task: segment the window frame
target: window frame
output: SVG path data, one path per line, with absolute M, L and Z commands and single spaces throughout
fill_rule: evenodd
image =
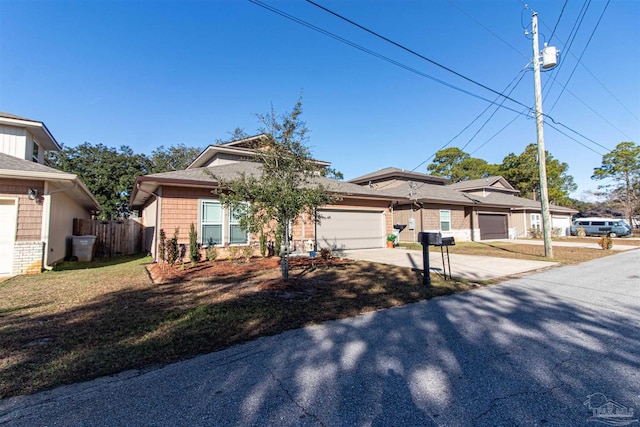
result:
M 531 213 L 530 216 L 530 228 L 533 229 L 541 230 L 542 228 L 542 219 L 541 214 L 537 213 Z
M 451 210 L 447 209 L 440 209 L 439 212 L 440 227 L 440 231 L 451 231 L 452 227 L 451 214 Z M 443 220 L 443 213 L 446 213 L 448 217 L 446 220 Z M 447 229 L 443 228 L 443 224 L 447 224 Z
M 202 247 L 208 247 L 212 245 L 208 242 L 205 242 L 204 239 L 205 234 L 204 229 L 205 226 L 216 225 L 220 225 L 220 242 L 218 243 L 213 242 L 213 246 L 220 246 L 225 244 L 225 211 L 224 207 L 218 199 L 202 199 L 199 203 L 199 227 L 200 235 L 199 240 Z M 215 221 L 204 221 L 204 208 L 206 204 L 216 204 L 220 206 L 221 213 L 221 217 L 219 222 Z
M 233 210 L 231 206 L 230 206 L 225 210 L 228 211 L 228 225 L 229 245 L 234 245 L 245 246 L 250 244 L 250 233 L 244 231 L 245 240 L 241 243 L 237 243 L 231 242 L 232 236 L 233 234 L 231 230 L 232 226 L 236 226 L 239 227 L 239 220 L 235 222 L 234 218 Z M 242 203 L 248 206 L 247 202 Z M 239 230 L 242 231 L 242 229 Z

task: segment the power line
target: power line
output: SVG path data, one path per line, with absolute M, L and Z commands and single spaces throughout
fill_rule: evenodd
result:
M 445 70 L 457 76 L 497 95 L 505 98 L 523 107 L 528 108 L 528 106 L 493 89 L 445 66 L 421 54 L 374 31 L 367 28 L 317 3 L 311 0 L 305 0 L 309 3 L 332 15 L 373 35 L 405 51 Z
M 521 56 L 526 59 L 528 59 L 528 57 L 510 43 L 501 37 L 481 22 L 476 19 L 468 13 L 452 0 L 448 0 L 449 3 L 456 8 L 470 19 L 483 28 L 495 37 L 501 41 Z
M 638 121 L 640 122 L 640 118 L 617 97 L 587 66 L 579 60 L 579 63 L 596 82 L 626 111 Z M 571 51 L 568 49 L 561 53 L 565 54 L 568 53 L 577 59 L 577 56 Z M 550 29 L 541 18 L 540 21 L 547 29 Z M 560 42 L 564 45 L 567 45 L 563 40 L 557 37 Z M 561 63 L 558 68 L 563 64 Z
M 441 84 L 450 88 L 494 105 L 498 105 L 498 103 L 446 82 L 388 57 L 350 41 L 337 35 L 296 17 L 288 14 L 276 8 L 266 4 L 258 0 L 249 0 L 250 2 L 281 16 L 304 26 L 334 39 L 357 49 L 361 51 L 411 72 Z M 519 113 L 519 111 L 509 107 L 502 105 L 502 108 L 514 112 Z M 503 97 L 505 95 L 498 94 Z M 519 102 L 514 100 L 514 102 Z
M 608 0 L 590 36 L 577 61 L 579 61 L 575 65 L 569 77 L 565 83 L 563 89 L 558 96 L 549 111 L 552 111 L 564 92 L 565 89 L 575 72 L 577 68 L 593 37 L 603 17 L 610 2 L 610 0 Z
M 553 29 L 550 37 L 549 38 L 548 43 L 551 43 L 553 37 L 560 22 L 567 4 L 569 0 L 565 0 L 563 5 L 559 16 Z
M 314 30 L 366 53 L 419 75 L 430 79 L 451 88 L 487 102 L 491 105 L 497 105 L 501 108 L 514 112 L 519 116 L 529 117 L 525 112 L 533 110 L 532 108 L 491 89 L 490 90 L 506 100 L 510 100 L 524 107 L 525 111 L 519 111 L 503 105 L 504 100 L 501 104 L 470 92 L 436 78 L 406 65 L 341 37 L 335 34 L 286 13 L 274 7 L 268 5 L 258 0 L 248 0 L 251 2 L 281 16 Z M 549 118 L 552 122 L 569 130 L 587 140 L 603 148 L 609 152 L 610 150 L 569 127 L 556 121 L 545 113 L 544 116 Z M 464 129 L 454 139 L 476 121 L 478 117 Z M 397 46 L 395 42 L 389 42 Z M 401 49 L 407 49 L 400 45 Z M 489 108 L 488 106 L 481 115 Z M 315 4 L 310 0 L 306 1 Z M 317 6 L 323 9 L 323 7 Z M 569 137 L 574 140 L 576 139 Z
M 439 151 L 447 147 L 452 142 L 456 139 L 484 115 L 484 113 L 488 111 L 491 105 L 489 105 L 468 124 L 445 144 L 419 164 L 410 171 L 415 171 L 436 155 L 438 151 Z M 520 75 L 520 79 L 511 91 L 513 91 L 522 79 L 526 71 L 526 67 L 518 73 L 510 83 L 506 86 L 504 91 L 506 91 L 518 78 Z M 517 117 L 521 115 L 526 115 L 526 111 L 520 113 Z M 482 125 L 481 129 L 485 126 L 488 120 Z M 500 109 L 500 106 L 496 107 Z
M 588 1 L 584 3 L 573 26 L 569 35 L 569 41 L 568 46 L 565 44 L 564 52 L 567 53 L 571 52 L 571 48 L 584 19 L 587 10 L 592 0 L 588 0 Z M 543 103 L 549 95 L 556 81 L 561 69 L 563 69 L 564 62 L 561 62 L 554 72 L 552 80 L 546 95 L 543 100 Z
M 581 142 L 562 131 L 553 125 L 545 122 L 545 124 L 555 130 L 561 134 L 577 143 L 587 149 L 601 156 L 605 156 L 603 154 L 582 143 Z M 611 151 L 605 147 L 604 147 L 607 151 L 607 153 Z M 598 145 L 602 147 L 601 145 L 596 143 Z

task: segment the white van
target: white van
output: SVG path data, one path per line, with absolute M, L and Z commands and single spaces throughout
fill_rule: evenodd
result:
M 632 235 L 632 228 L 623 219 L 609 218 L 578 218 L 573 221 L 570 229 L 571 235 L 586 236 L 590 236 L 607 235 L 612 237 Z

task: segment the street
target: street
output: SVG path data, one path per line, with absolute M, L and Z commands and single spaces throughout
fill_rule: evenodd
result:
M 556 268 L 474 291 L 331 322 L 260 339 L 225 350 L 153 370 L 125 372 L 117 376 L 63 387 L 31 396 L 0 400 L 0 425 L 23 426 L 120 426 L 143 425 L 166 426 L 371 426 L 557 426 L 594 425 L 594 409 L 610 403 L 636 412 L 623 419 L 636 426 L 640 407 L 640 250 L 633 250 L 578 265 Z

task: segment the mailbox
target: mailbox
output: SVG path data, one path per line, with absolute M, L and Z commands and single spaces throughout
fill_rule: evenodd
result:
M 455 241 L 454 237 L 443 237 L 441 240 L 441 246 L 453 246 L 455 245 Z
M 418 232 L 418 242 L 424 245 L 440 246 L 442 243 L 442 236 L 440 232 Z

